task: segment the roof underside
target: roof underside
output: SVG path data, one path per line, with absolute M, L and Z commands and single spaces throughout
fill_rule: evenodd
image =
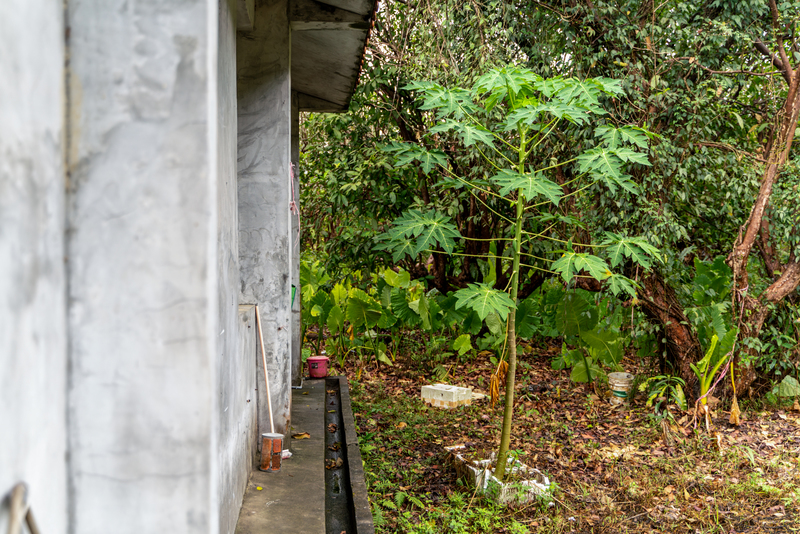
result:
M 329 112 L 346 111 L 358 80 L 364 51 L 376 5 L 375 0 L 289 0 L 289 15 L 292 31 L 292 71 L 292 89 L 297 92 L 300 111 Z

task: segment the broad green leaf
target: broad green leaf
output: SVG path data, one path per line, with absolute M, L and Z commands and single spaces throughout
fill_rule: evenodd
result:
M 397 321 L 397 317 L 392 313 L 392 311 L 384 307 L 380 318 L 377 323 L 378 328 L 385 329 L 391 328 Z
M 334 305 L 331 309 L 328 315 L 327 322 L 328 329 L 330 330 L 331 334 L 335 335 L 342 331 L 344 324 L 345 317 L 343 312 L 339 305 Z
M 379 303 L 360 289 L 354 288 L 350 291 L 346 314 L 346 318 L 354 327 L 359 328 L 365 325 L 368 329 L 376 326 L 382 314 L 382 309 Z
M 417 302 L 417 310 L 416 310 L 419 315 L 422 322 L 423 330 L 427 331 L 431 331 L 431 318 L 429 306 L 427 297 L 423 293 Z
M 393 287 L 408 288 L 410 284 L 410 273 L 404 270 L 400 269 L 400 272 L 398 273 L 391 269 L 386 269 L 384 272 L 384 278 L 387 283 L 388 284 Z
M 405 290 L 395 288 L 392 292 L 391 300 L 393 314 L 407 326 L 412 327 L 420 324 L 420 319 L 418 314 L 410 308 L 406 296 L 407 294 Z
M 384 351 L 380 350 L 377 351 L 376 359 L 380 362 L 390 366 L 394 365 L 390 358 L 388 358 L 388 357 Z
M 383 308 L 391 308 L 391 297 L 393 288 L 387 284 L 383 286 L 381 292 L 380 301 Z
M 471 338 L 469 334 L 463 334 L 454 340 L 452 346 L 453 350 L 456 350 L 460 356 L 474 349 L 471 342 Z
M 608 331 L 601 331 L 596 328 L 583 331 L 580 334 L 581 339 L 589 349 L 592 356 L 598 361 L 600 361 L 609 366 L 613 366 L 617 365 L 623 356 L 622 345 L 619 334 Z
M 800 384 L 792 375 L 786 375 L 779 385 L 774 388 L 773 392 L 780 397 L 795 397 L 800 396 Z
M 535 172 L 524 174 L 504 169 L 490 179 L 500 187 L 499 193 L 503 196 L 507 195 L 511 192 L 518 192 L 522 194 L 526 201 L 530 201 L 540 195 L 545 197 L 557 206 L 563 194 L 562 188 L 557 184 L 548 179 L 541 172 Z
M 523 339 L 530 339 L 536 334 L 536 330 L 534 327 L 534 315 L 536 312 L 536 303 L 532 295 L 518 304 L 515 316 L 515 329 L 517 336 Z
M 499 335 L 505 332 L 505 326 L 504 321 L 494 312 L 487 315 L 485 322 L 490 332 L 495 335 Z
M 589 381 L 589 373 L 587 370 L 587 363 L 589 369 L 591 372 L 591 380 L 594 381 L 599 377 L 605 375 L 601 368 L 590 358 L 586 358 L 586 363 L 581 359 L 573 367 L 569 378 L 574 382 L 585 383 Z
M 680 409 L 684 411 L 688 411 L 688 405 L 686 397 L 683 388 L 680 384 L 675 384 L 674 389 L 673 398 Z
M 555 319 L 557 328 L 565 335 L 570 336 L 580 336 L 582 332 L 593 329 L 597 325 L 598 319 L 597 307 L 589 303 L 578 293 L 570 292 L 565 294 L 557 306 Z
M 334 299 L 336 304 L 341 307 L 342 307 L 346 300 L 348 294 L 347 290 L 341 283 L 337 283 L 331 291 L 331 295 Z
M 455 294 L 458 299 L 456 304 L 456 308 L 469 307 L 477 313 L 481 320 L 485 320 L 488 315 L 493 312 L 497 314 L 500 318 L 505 319 L 511 309 L 515 307 L 514 301 L 504 292 L 497 290 L 490 286 L 485 284 L 468 284 L 467 288 L 458 290 Z
M 311 308 L 310 312 L 313 317 L 317 317 L 318 322 L 323 323 L 326 321 L 327 315 L 334 303 L 330 297 L 323 291 L 318 291 L 310 300 L 308 304 Z

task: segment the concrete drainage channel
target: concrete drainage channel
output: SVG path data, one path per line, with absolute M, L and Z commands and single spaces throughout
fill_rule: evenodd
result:
M 331 534 L 374 534 L 374 529 L 369 502 L 367 496 L 364 473 L 355 427 L 347 381 L 345 377 L 328 377 L 325 384 L 325 443 L 326 533 Z

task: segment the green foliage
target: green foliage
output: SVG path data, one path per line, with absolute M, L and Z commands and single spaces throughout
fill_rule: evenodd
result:
M 800 383 L 794 376 L 787 375 L 783 379 L 772 391 L 774 394 L 780 397 L 796 397 L 800 396 Z
M 639 390 L 647 393 L 647 406 L 653 406 L 656 413 L 662 412 L 669 415 L 671 413 L 663 408 L 671 402 L 676 404 L 682 411 L 688 411 L 688 405 L 685 393 L 686 382 L 679 377 L 664 375 L 659 375 L 649 378 L 639 385 Z
M 615 370 L 620 370 L 619 364 L 624 354 L 624 350 L 629 340 L 620 333 L 621 319 L 618 308 L 612 313 L 608 313 L 609 300 L 603 298 L 599 304 L 592 303 L 580 291 L 571 291 L 564 294 L 556 306 L 555 324 L 559 332 L 563 333 L 566 341 L 562 347 L 561 354 L 551 363 L 554 369 L 572 368 L 571 379 L 578 382 L 586 382 L 604 374 L 601 364 Z M 579 347 L 575 349 L 569 349 L 567 345 Z
M 394 221 L 394 226 L 385 236 L 386 242 L 375 246 L 376 250 L 394 250 L 393 259 L 397 263 L 407 255 L 414 257 L 422 252 L 440 247 L 447 253 L 453 252 L 455 239 L 460 237 L 458 230 L 451 222 L 451 217 L 435 212 L 423 212 L 419 210 L 408 210 L 399 218 Z M 415 246 L 411 248 L 410 243 L 412 238 L 416 238 Z
M 713 334 L 709 347 L 705 354 L 704 358 L 695 364 L 689 364 L 697 377 L 700 384 L 700 400 L 703 405 L 707 405 L 707 400 L 706 396 L 714 378 L 722 365 L 728 361 L 732 349 L 735 342 L 738 332 L 735 328 L 726 332 L 722 339 L 718 338 L 717 334 Z
M 505 292 L 497 290 L 485 284 L 469 284 L 467 288 L 459 290 L 455 294 L 457 301 L 455 307 L 459 309 L 466 306 L 478 314 L 479 318 L 483 320 L 493 313 L 499 316 L 500 318 L 505 319 L 511 309 L 515 308 L 515 303 Z

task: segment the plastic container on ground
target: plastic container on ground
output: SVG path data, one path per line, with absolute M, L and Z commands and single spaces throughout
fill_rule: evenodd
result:
M 325 378 L 327 375 L 329 358 L 326 356 L 310 356 L 307 360 L 309 375 L 312 378 Z
M 630 394 L 630 392 L 634 379 L 634 375 L 626 372 L 616 372 L 608 374 L 609 387 L 611 392 L 610 403 L 620 405 L 627 401 Z

